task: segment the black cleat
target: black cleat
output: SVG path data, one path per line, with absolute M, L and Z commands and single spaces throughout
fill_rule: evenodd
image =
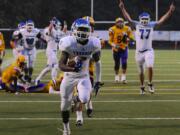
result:
M 76 122 L 76 126 L 79 127 L 80 127 L 84 124 L 83 123 L 81 120 L 77 120 Z
M 140 94 L 143 95 L 146 93 L 145 88 L 143 85 L 141 88 L 140 86 Z
M 87 109 L 87 113 L 86 111 L 88 117 L 91 118 L 93 115 L 93 110 L 91 109 Z
M 154 91 L 154 87 L 152 83 L 149 83 L 148 85 L 148 89 L 151 94 L 154 94 L 155 90 Z

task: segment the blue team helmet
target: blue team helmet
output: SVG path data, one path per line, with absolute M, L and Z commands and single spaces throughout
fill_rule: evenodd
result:
M 71 29 L 73 33 L 77 40 L 82 42 L 88 40 L 89 36 L 90 36 L 91 28 L 89 21 L 85 20 L 86 19 L 78 18 L 80 19 L 76 19 L 72 25 Z
M 148 25 L 150 21 L 150 14 L 146 12 L 144 12 L 139 15 L 139 20 L 142 25 Z
M 26 23 L 21 21 L 21 22 L 18 23 L 18 29 L 20 29 L 25 28 L 26 24 Z
M 34 24 L 33 20 L 30 19 L 26 21 L 26 28 L 28 31 L 32 31 L 33 28 L 34 30 Z

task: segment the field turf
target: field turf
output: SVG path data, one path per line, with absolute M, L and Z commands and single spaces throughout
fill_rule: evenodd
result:
M 145 96 L 139 95 L 139 83 L 136 66 L 134 58 L 134 50 L 130 50 L 129 55 L 127 79 L 129 84 L 124 85 L 120 83 L 115 83 L 114 80 L 113 63 L 111 50 L 103 50 L 102 55 L 102 79 L 105 84 L 100 91 L 99 96 L 93 98 L 94 113 L 93 118 L 86 118 L 86 112 L 84 112 L 84 125 L 78 129 L 75 125 L 75 114 L 71 114 L 71 119 L 70 126 L 71 124 L 72 135 L 179 135 L 180 131 L 180 52 L 173 50 L 155 50 L 155 65 L 154 82 L 156 93 L 152 95 L 147 92 Z M 2 92 L 0 94 L 0 135 L 62 135 L 61 129 L 62 129 L 60 110 L 60 99 L 59 95 L 39 94 L 22 94 L 16 95 Z M 37 56 L 37 60 L 35 66 L 34 76 L 37 76 L 38 74 L 46 64 L 45 52 L 40 52 Z M 4 62 L 4 66 L 8 65 L 8 63 L 12 61 L 12 55 L 9 49 Z M 47 82 L 50 77 L 48 74 L 43 81 Z

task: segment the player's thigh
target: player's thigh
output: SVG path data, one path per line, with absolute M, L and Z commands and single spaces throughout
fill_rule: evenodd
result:
M 79 97 L 79 98 L 82 103 L 86 103 L 90 100 L 90 96 L 92 89 L 92 87 L 89 77 L 85 77 L 85 78 L 80 79 L 77 86 Z
M 53 66 L 51 65 L 57 64 L 57 56 L 56 52 L 52 51 L 50 51 L 46 53 L 47 57 L 47 65 Z
M 121 62 L 122 64 L 126 64 L 127 63 L 128 55 L 128 48 L 126 48 L 123 52 L 122 50 L 121 57 Z
M 136 52 L 135 56 L 135 60 L 138 66 L 139 65 L 144 65 L 145 61 L 145 57 L 144 53 L 142 53 Z
M 137 67 L 139 73 L 144 73 L 144 69 L 145 71 L 144 67 L 145 61 L 145 57 L 144 53 L 142 53 L 136 52 L 135 58 Z
M 153 67 L 154 65 L 154 51 L 152 50 L 145 53 L 145 59 L 146 67 Z
M 71 100 L 72 98 L 72 96 L 74 88 L 77 84 L 78 83 L 74 80 L 76 79 L 71 78 L 65 76 L 62 81 L 60 87 L 61 100 L 66 99 L 67 100 Z

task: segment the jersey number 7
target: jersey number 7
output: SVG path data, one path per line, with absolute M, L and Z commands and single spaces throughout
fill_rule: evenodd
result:
M 141 34 L 141 39 L 148 39 L 151 31 L 150 29 L 139 29 L 139 30 Z

